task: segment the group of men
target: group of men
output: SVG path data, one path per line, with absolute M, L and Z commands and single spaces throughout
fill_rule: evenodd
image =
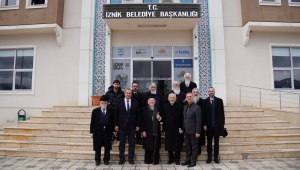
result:
M 208 90 L 209 97 L 204 100 L 200 98 L 199 91 L 196 84 L 190 80 L 191 76 L 188 72 L 184 76 L 184 82 L 180 83 L 176 81 L 173 84 L 173 89 L 164 98 L 156 89 L 156 84 L 152 83 L 149 87 L 149 92 L 141 93 L 138 90 L 138 82 L 133 82 L 131 89 L 127 88 L 124 92 L 121 90 L 119 81 L 115 80 L 104 96 L 100 98 L 100 107 L 93 110 L 91 119 L 90 130 L 91 137 L 93 138 L 93 146 L 95 153 L 95 158 L 96 166 L 100 165 L 101 146 L 105 148 L 103 161 L 105 165 L 109 165 L 111 145 L 111 139 L 116 135 L 119 145 L 119 166 L 125 163 L 125 148 L 126 138 L 128 138 L 128 160 L 130 164 L 134 164 L 135 148 L 135 135 L 137 140 L 136 144 L 142 144 L 145 151 L 144 163 L 149 164 L 158 164 L 160 159 L 159 151 L 161 147 L 161 135 L 165 136 L 165 150 L 168 151 L 169 159 L 167 164 L 173 164 L 180 165 L 180 154 L 183 146 L 183 141 L 185 141 L 186 149 L 186 159 L 181 165 L 191 167 L 195 166 L 199 154 L 201 154 L 201 146 L 205 144 L 205 134 L 207 137 L 207 149 L 208 157 L 206 163 L 211 163 L 212 159 L 212 153 L 214 153 L 214 159 L 215 163 L 220 163 L 219 156 L 219 136 L 223 136 L 225 121 L 224 108 L 222 99 L 215 97 L 215 90 L 212 86 Z M 212 152 L 212 139 L 214 139 L 214 152 Z

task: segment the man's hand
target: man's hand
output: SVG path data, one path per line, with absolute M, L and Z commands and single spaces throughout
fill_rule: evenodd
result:
M 115 126 L 115 131 L 118 132 L 119 131 L 118 126 Z
M 180 134 L 183 134 L 183 130 L 180 130 Z
M 198 138 L 200 137 L 200 134 L 196 133 L 195 137 Z
M 207 131 L 207 126 L 204 126 L 203 129 L 205 131 Z
M 90 134 L 91 138 L 93 138 L 93 134 Z
M 138 127 L 136 127 L 136 131 L 139 131 L 141 129 Z
M 159 119 L 161 118 L 159 114 L 156 115 L 157 120 L 161 120 Z
M 146 132 L 143 132 L 142 134 L 145 139 L 146 137 Z

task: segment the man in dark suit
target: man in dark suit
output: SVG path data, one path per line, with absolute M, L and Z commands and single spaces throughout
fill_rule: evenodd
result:
M 197 105 L 194 102 L 192 92 L 191 94 L 190 92 L 186 94 L 186 99 L 188 103 L 188 104 L 184 106 L 183 113 L 184 118 L 183 121 L 183 127 L 185 139 L 186 149 L 186 159 L 184 163 L 181 164 L 183 165 L 188 165 L 188 167 L 194 167 L 196 164 L 198 153 L 197 155 L 198 149 L 198 139 L 200 136 L 202 120 L 201 112 L 201 108 Z
M 206 162 L 207 163 L 211 163 L 212 159 L 212 138 L 214 138 L 214 159 L 215 163 L 219 164 L 220 162 L 218 157 L 219 155 L 219 136 L 223 136 L 224 130 L 225 120 L 224 107 L 222 99 L 215 97 L 215 89 L 211 86 L 208 90 L 209 96 L 204 102 L 203 106 L 204 116 L 205 118 L 204 123 L 204 127 L 203 127 L 206 132 L 207 138 L 207 148 L 208 158 Z
M 142 104 L 141 106 L 142 102 L 143 94 L 138 91 L 139 84 L 137 83 L 139 82 L 133 81 L 132 84 L 132 93 L 133 91 L 132 98 L 135 99 L 138 103 L 141 110 L 142 108 Z M 139 145 L 143 144 L 141 142 L 141 133 L 140 131 L 136 131 L 136 144 L 141 144 Z
M 162 110 L 163 122 L 163 133 L 165 136 L 165 150 L 167 150 L 169 155 L 169 159 L 167 163 L 167 164 L 171 164 L 175 161 L 175 165 L 180 165 L 180 153 L 182 149 L 183 139 L 183 134 L 181 130 L 183 129 L 183 107 L 181 103 L 176 102 L 176 96 L 174 93 L 170 93 L 168 98 L 169 102 L 165 104 Z M 174 153 L 175 151 L 175 157 L 174 155 L 173 151 Z
M 189 73 L 185 73 L 184 76 L 184 80 L 185 78 L 184 82 L 180 83 L 180 90 L 184 93 L 192 92 L 192 89 L 197 88 L 197 87 L 196 83 L 192 82 L 191 79 L 191 74 Z
M 173 90 L 169 91 L 165 97 L 165 103 L 169 103 L 169 99 L 168 98 L 170 93 L 172 93 L 176 94 L 176 102 L 177 102 L 183 106 L 184 104 L 185 106 L 185 93 L 180 90 L 180 83 L 178 81 L 174 81 L 173 84 Z
M 125 158 L 125 154 L 124 156 L 125 148 L 126 138 L 128 135 L 129 148 L 128 153 L 128 157 L 129 163 L 133 165 L 134 164 L 133 157 L 134 159 L 135 139 L 135 131 L 139 131 L 140 123 L 140 110 L 138 102 L 136 100 L 132 100 L 132 90 L 128 88 L 128 89 L 125 90 L 125 98 L 121 98 L 116 104 L 115 109 L 115 131 L 119 132 L 120 141 L 119 148 L 119 154 L 120 160 L 118 164 L 120 165 L 124 164 Z
M 95 152 L 95 158 L 96 166 L 99 166 L 101 161 L 100 157 L 101 153 L 101 148 L 103 145 L 105 149 L 104 153 L 104 157 L 103 160 L 105 165 L 109 164 L 110 157 L 111 143 L 111 139 L 113 135 L 114 127 L 114 110 L 111 108 L 106 106 L 108 102 L 109 98 L 105 95 L 100 98 L 100 107 L 93 109 L 91 118 L 90 127 L 90 134 L 93 139 L 93 148 Z
M 194 99 L 194 103 L 198 105 L 201 109 L 202 113 L 202 124 L 200 136 L 198 139 L 198 155 L 202 154 L 201 153 L 201 146 L 204 145 L 205 145 L 205 132 L 203 128 L 204 124 L 204 119 L 203 106 L 204 100 L 200 97 L 199 90 L 200 89 L 194 88 L 192 91 L 192 92 Z

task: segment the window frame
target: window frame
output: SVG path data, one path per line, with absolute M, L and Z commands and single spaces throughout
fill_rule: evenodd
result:
M 288 0 L 289 2 L 289 6 L 298 7 L 300 7 L 300 2 L 292 2 L 292 0 Z
M 17 69 L 13 68 L 13 90 L 1 91 L 0 89 L 0 95 L 3 94 L 34 94 L 35 88 L 35 74 L 36 52 L 36 46 L 34 45 L 21 45 L 19 46 L 0 46 L 0 50 L 16 50 L 29 49 L 33 49 L 33 60 L 32 77 L 32 88 L 30 89 L 15 89 L 15 84 L 16 72 L 20 71 Z M 28 72 L 29 69 L 24 69 L 24 72 Z M 16 58 L 14 58 L 14 65 L 15 67 Z M 16 57 L 15 55 L 14 57 Z
M 261 0 L 259 0 L 259 5 L 260 5 L 264 6 L 262 5 L 270 6 L 281 6 L 281 0 L 274 0 L 274 2 L 268 2 Z
M 299 67 L 293 67 L 293 57 L 291 53 L 291 48 L 300 48 L 300 44 L 286 44 L 270 43 L 269 46 L 270 67 L 271 79 L 271 89 L 275 90 L 286 91 L 300 92 L 300 89 L 294 89 L 294 73 L 293 71 L 298 69 L 299 71 L 300 69 Z M 273 58 L 272 49 L 273 47 L 278 48 L 282 47 L 285 48 L 289 48 L 290 53 L 291 67 L 278 67 L 274 69 L 273 64 Z M 291 71 L 291 88 L 275 88 L 274 81 L 274 70 L 287 70 Z
M 19 1 L 21 0 L 16 0 L 16 5 L 12 6 L 0 6 L 0 11 L 3 10 L 14 10 L 19 9 Z M 0 0 L 0 1 L 1 1 L 2 0 Z
M 33 5 L 31 5 L 32 0 L 26 0 L 26 9 L 34 9 L 43 8 L 47 8 L 48 2 L 48 0 L 45 0 L 45 4 Z

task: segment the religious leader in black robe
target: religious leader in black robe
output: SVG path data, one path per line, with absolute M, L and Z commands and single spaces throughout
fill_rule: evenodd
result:
M 179 133 L 181 132 L 179 131 L 183 129 L 183 107 L 181 103 L 176 102 L 176 96 L 174 93 L 170 93 L 168 98 L 169 102 L 165 104 L 162 110 L 163 120 L 163 130 L 162 130 L 165 134 L 165 150 L 167 150 L 169 155 L 169 159 L 167 163 L 168 164 L 172 164 L 174 161 L 176 165 L 180 165 L 180 153 L 182 150 L 183 141 L 184 137 L 183 138 L 183 133 Z M 175 151 L 175 157 L 174 155 L 173 151 L 174 153 Z
M 160 109 L 160 108 L 155 105 L 155 97 L 156 96 L 152 95 L 148 97 L 148 105 L 142 109 L 141 118 L 141 129 L 143 137 L 143 149 L 145 149 L 145 157 L 144 162 L 145 164 L 149 164 L 153 163 L 154 164 L 158 164 L 159 162 L 159 150 L 161 147 L 161 135 L 160 122 L 163 118 L 159 115 Z

